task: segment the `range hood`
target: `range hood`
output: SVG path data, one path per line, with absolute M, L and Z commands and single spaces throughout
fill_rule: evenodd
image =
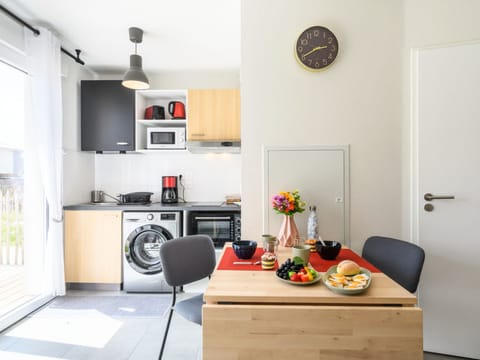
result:
M 192 153 L 240 153 L 241 147 L 241 141 L 187 141 L 187 149 Z

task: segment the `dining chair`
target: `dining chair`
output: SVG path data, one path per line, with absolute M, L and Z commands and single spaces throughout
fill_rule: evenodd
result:
M 367 239 L 362 250 L 362 257 L 368 261 L 407 290 L 414 294 L 417 289 L 425 257 L 425 252 L 421 247 L 409 242 L 392 238 L 379 236 L 372 236 Z
M 206 235 L 191 235 L 173 239 L 166 242 L 160 247 L 160 259 L 162 264 L 164 279 L 168 285 L 172 287 L 172 300 L 163 339 L 159 356 L 159 360 L 162 358 L 172 317 L 174 311 L 190 321 L 202 325 L 202 317 L 203 293 L 183 300 L 176 303 L 177 288 L 202 279 L 211 275 L 215 267 L 216 263 L 215 250 L 212 239 Z

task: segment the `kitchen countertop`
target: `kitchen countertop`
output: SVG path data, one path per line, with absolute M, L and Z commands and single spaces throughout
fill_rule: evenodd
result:
M 64 210 L 109 210 L 132 211 L 196 211 L 200 210 L 215 211 L 226 211 L 239 210 L 241 209 L 240 205 L 232 204 L 228 204 L 218 201 L 220 202 L 181 202 L 174 204 L 165 204 L 158 202 L 152 202 L 154 203 L 144 205 L 118 204 L 114 202 L 92 203 L 91 202 L 64 206 Z

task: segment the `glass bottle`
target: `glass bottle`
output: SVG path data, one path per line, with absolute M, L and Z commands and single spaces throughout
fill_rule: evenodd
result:
M 316 213 L 316 206 L 310 206 L 309 209 L 309 214 L 307 222 L 307 233 L 308 239 L 317 239 L 319 235 L 318 228 L 318 219 Z

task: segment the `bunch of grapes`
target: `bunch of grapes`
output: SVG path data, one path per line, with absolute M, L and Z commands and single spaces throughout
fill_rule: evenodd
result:
M 295 272 L 295 273 L 301 270 L 304 266 L 303 264 L 294 264 L 294 263 L 289 257 L 276 271 L 277 276 L 283 279 L 288 280 L 290 279 L 289 274 L 289 272 Z

